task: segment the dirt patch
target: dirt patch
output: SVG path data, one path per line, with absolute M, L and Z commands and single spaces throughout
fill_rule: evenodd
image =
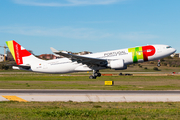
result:
M 162 79 L 164 80 L 150 81 L 145 81 L 147 80 L 143 81 L 115 81 L 114 84 L 117 85 L 143 85 L 140 87 L 149 86 L 158 86 L 173 85 L 180 84 L 180 80 L 166 80 Z
M 133 74 L 133 76 L 168 76 L 168 74 Z

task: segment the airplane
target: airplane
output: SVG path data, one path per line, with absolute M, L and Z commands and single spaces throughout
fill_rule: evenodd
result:
M 92 79 L 96 79 L 96 77 L 100 77 L 101 75 L 102 74 L 98 71 L 100 70 L 109 68 L 117 70 L 120 70 L 127 69 L 127 65 L 135 63 L 139 63 L 147 61 L 159 60 L 160 59 L 168 56 L 176 52 L 176 49 L 175 49 L 168 45 L 151 45 L 141 46 L 130 48 L 116 50 L 83 55 L 76 55 L 58 51 L 55 49 L 51 47 L 52 52 L 59 55 L 64 56 L 64 58 L 49 60 L 43 60 L 36 57 L 32 54 L 29 52 L 15 41 L 11 40 L 12 41 L 6 41 L 6 43 L 12 55 L 15 60 L 17 65 L 13 65 L 13 69 L 24 70 L 43 73 L 58 74 L 67 73 L 78 72 L 93 71 L 93 74 L 88 78 Z M 160 67 L 160 62 L 158 62 L 158 63 Z

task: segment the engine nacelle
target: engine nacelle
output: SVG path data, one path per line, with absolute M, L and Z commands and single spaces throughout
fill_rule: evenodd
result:
M 109 61 L 108 67 L 112 68 L 110 69 L 120 70 L 127 69 L 127 67 L 128 66 L 124 65 L 124 60 L 122 59 L 118 60 Z

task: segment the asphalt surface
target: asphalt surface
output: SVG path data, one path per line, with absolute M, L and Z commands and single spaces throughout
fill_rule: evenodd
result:
M 180 91 L 119 91 L 115 90 L 117 91 L 110 90 L 112 91 L 106 90 L 49 90 L 45 89 L 45 90 L 40 89 L 42 90 L 18 89 L 20 90 L 14 89 L 16 90 L 8 89 L 1 89 L 0 92 L 0 101 L 10 101 L 29 102 L 33 101 L 42 102 L 48 102 L 61 101 L 66 102 L 70 101 L 81 102 L 90 102 L 88 101 L 97 102 L 180 102 Z
M 100 94 L 105 95 L 118 94 L 116 95 L 121 94 L 132 94 L 136 95 L 139 94 L 152 95 L 156 94 L 157 96 L 157 94 L 166 95 L 180 95 L 180 91 L 175 90 L 175 91 L 147 91 L 140 90 L 134 91 L 130 90 L 132 91 L 122 90 L 51 90 L 53 89 L 49 90 L 45 89 L 46 90 L 39 90 L 35 89 L 37 90 L 22 89 L 16 90 L 18 89 L 8 89 L 10 90 L 5 89 L 1 89 L 0 92 L 0 94 Z

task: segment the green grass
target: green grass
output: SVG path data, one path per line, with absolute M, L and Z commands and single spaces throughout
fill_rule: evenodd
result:
M 91 79 L 90 80 L 88 76 L 66 76 L 47 74 L 3 74 L 5 75 L 0 75 L 0 88 L 3 89 L 79 89 L 100 90 L 179 90 L 180 86 L 180 77 L 178 76 L 105 76 L 99 77 L 96 79 Z M 114 81 L 115 86 L 106 86 L 104 85 L 104 81 Z
M 134 102 L 130 103 L 122 102 L 124 103 L 103 103 L 85 102 L 81 103 L 75 102 L 30 102 L 26 103 L 12 102 L 0 102 L 0 118 L 4 120 L 20 119 L 23 120 L 32 120 L 36 119 L 41 120 L 48 119 L 46 120 L 55 119 L 73 119 L 77 120 L 82 119 L 87 119 L 92 120 L 90 119 L 106 120 L 110 120 L 112 119 L 119 120 L 138 119 L 136 120 L 143 119 L 141 120 L 148 119 L 161 119 L 165 120 L 170 119 L 176 120 L 180 119 L 180 104 L 179 102 L 175 102 L 171 103 L 172 102 L 164 103 L 160 102 L 156 103 L 148 103 L 150 102 L 138 103 Z

